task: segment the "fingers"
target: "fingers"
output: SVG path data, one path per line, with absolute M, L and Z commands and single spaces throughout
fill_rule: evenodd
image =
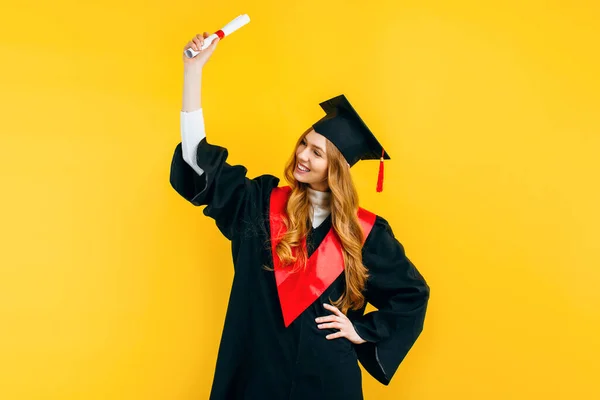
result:
M 345 317 L 345 315 L 336 307 L 326 303 L 322 305 L 325 306 L 323 307 L 332 312 L 336 315 L 340 317 Z
M 341 322 L 342 320 L 341 318 L 335 315 L 329 315 L 321 317 L 315 319 L 315 321 L 318 323 L 329 322 Z
M 197 35 L 193 37 L 193 39 L 184 46 L 184 50 L 191 48 L 195 51 L 200 51 L 200 50 L 204 44 L 204 39 L 211 35 L 207 32 L 204 32 L 203 35 L 197 34 Z M 209 46 L 209 47 L 214 48 L 220 40 L 219 36 L 213 40 Z
M 195 51 L 199 51 L 199 47 L 202 45 L 200 45 L 195 41 L 193 40 L 189 42 L 184 46 L 184 51 L 188 49 L 189 48 L 193 49 Z
M 342 324 L 338 322 L 333 322 L 331 323 L 320 324 L 316 326 L 320 329 L 343 329 L 343 324 Z
M 204 42 L 204 38 L 199 34 L 197 34 L 193 39 L 195 46 L 194 50 L 197 51 L 199 51 L 202 47 Z
M 345 333 L 341 331 L 326 336 L 326 339 L 330 340 L 339 338 L 344 337 L 345 337 Z
M 327 335 L 326 339 L 330 340 L 339 338 L 346 337 L 345 329 L 348 318 L 336 307 L 326 303 L 323 304 L 324 308 L 332 312 L 333 314 L 317 318 L 314 320 L 320 325 L 317 325 L 318 329 L 339 329 L 339 332 Z
M 207 32 L 204 32 L 204 36 L 198 34 L 192 38 L 192 40 L 187 43 L 184 47 L 184 50 L 191 48 L 195 51 L 200 51 L 204 43 L 204 39 L 208 36 Z

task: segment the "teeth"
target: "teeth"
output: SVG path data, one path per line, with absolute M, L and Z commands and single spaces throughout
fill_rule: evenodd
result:
M 302 167 L 299 163 L 298 165 L 298 169 L 302 170 L 300 171 L 308 172 L 309 170 L 309 169 Z

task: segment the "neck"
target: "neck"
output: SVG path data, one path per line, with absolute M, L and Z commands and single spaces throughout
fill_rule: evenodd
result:
M 325 182 L 321 183 L 315 184 L 309 184 L 309 188 L 315 191 L 324 192 L 329 192 L 329 187 L 327 183 Z

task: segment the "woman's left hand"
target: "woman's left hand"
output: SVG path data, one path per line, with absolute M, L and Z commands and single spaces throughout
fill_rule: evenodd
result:
M 334 306 L 327 304 L 323 304 L 325 308 L 333 313 L 332 315 L 316 318 L 317 326 L 320 329 L 338 329 L 340 331 L 326 336 L 328 340 L 344 337 L 354 344 L 361 344 L 366 342 L 357 333 L 352 323 L 347 316 Z

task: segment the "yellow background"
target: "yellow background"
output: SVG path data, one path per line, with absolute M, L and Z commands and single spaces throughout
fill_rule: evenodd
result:
M 171 156 L 179 137 L 182 79 L 181 49 L 194 34 L 219 29 L 235 16 L 248 12 L 253 22 L 222 41 L 204 73 L 203 102 L 208 135 L 213 142 L 230 148 L 231 162 L 247 165 L 251 176 L 269 172 L 280 176 L 297 135 L 323 115 L 318 102 L 344 92 L 390 153 L 383 194 L 375 193 L 378 162 L 363 162 L 352 169 L 363 206 L 387 218 L 409 255 L 430 283 L 432 295 L 424 332 L 387 388 L 364 375 L 366 399 L 600 399 L 600 188 L 600 61 L 598 57 L 600 7 L 596 1 L 319 1 L 110 1 L 23 1 L 3 4 L 0 19 L 0 150 L 1 205 L 0 298 L 0 400 L 59 399 L 189 400 L 208 397 L 232 276 L 229 246 L 210 220 L 174 192 L 168 182 Z

